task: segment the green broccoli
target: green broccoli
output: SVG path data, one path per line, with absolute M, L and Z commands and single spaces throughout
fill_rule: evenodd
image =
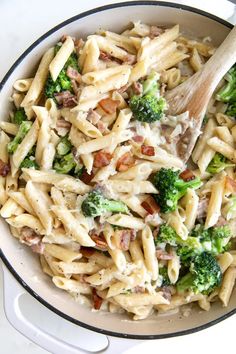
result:
M 24 108 L 19 108 L 15 111 L 14 115 L 12 119 L 12 123 L 20 125 L 22 122 L 27 120 L 27 118 Z
M 226 112 L 226 113 L 228 116 L 232 116 L 232 117 L 236 118 L 236 101 L 228 105 Z
M 154 176 L 152 182 L 159 192 L 158 194 L 154 195 L 154 197 L 160 207 L 162 213 L 167 213 L 176 210 L 177 206 L 178 200 L 184 196 L 188 188 L 196 189 L 201 186 L 201 182 L 199 178 L 195 178 L 189 181 L 185 181 L 179 177 L 180 171 L 174 171 L 173 169 L 161 168 Z
M 61 156 L 65 155 L 70 152 L 72 148 L 72 144 L 71 143 L 68 139 L 68 135 L 67 135 L 63 137 L 62 137 L 59 142 L 56 148 L 57 154 L 59 154 Z
M 227 73 L 225 76 L 225 80 L 227 81 L 226 85 L 225 85 L 220 89 L 216 95 L 216 99 L 223 102 L 228 103 L 235 102 L 236 100 L 236 65 L 234 65 Z
M 169 279 L 167 267 L 159 267 L 159 276 L 161 279 L 161 284 L 162 288 L 163 286 L 167 286 L 171 285 L 170 279 Z
M 35 169 L 35 170 L 39 169 L 39 167 L 36 161 L 34 161 L 36 160 L 31 158 L 33 157 L 29 158 L 31 157 L 26 157 L 22 162 L 20 165 L 20 168 L 28 168 Z
M 229 167 L 235 166 L 234 164 L 230 163 L 230 162 L 226 157 L 219 153 L 215 153 L 214 157 L 213 157 L 208 166 L 206 170 L 208 172 L 212 174 L 215 174 L 220 172 L 226 168 Z
M 192 261 L 189 269 L 189 273 L 182 277 L 177 283 L 177 291 L 180 293 L 187 291 L 192 291 L 197 294 L 197 293 L 210 294 L 214 289 L 220 285 L 222 278 L 222 273 L 219 265 L 213 255 L 207 252 L 203 252 L 195 257 Z
M 76 161 L 72 152 L 71 152 L 66 155 L 60 157 L 56 157 L 55 161 L 54 162 L 53 167 L 56 171 L 58 173 L 64 174 L 68 174 L 72 175 L 77 178 L 79 178 L 82 172 L 83 167 L 82 166 L 80 163 L 76 162 Z
M 55 82 L 53 80 L 50 74 L 49 75 L 46 82 L 44 92 L 46 97 L 50 98 L 54 98 L 54 94 L 57 93 L 68 90 L 72 92 L 72 88 L 71 79 L 67 76 L 66 71 L 69 66 L 79 71 L 78 63 L 78 59 L 76 54 L 77 53 L 73 52 L 68 59 L 66 63 L 60 73 Z M 57 53 L 61 46 L 58 43 L 55 47 L 55 54 Z
M 162 244 L 168 244 L 172 246 L 177 246 L 177 245 L 179 242 L 180 238 L 177 234 L 175 230 L 170 226 L 166 224 L 162 224 L 160 227 L 159 232 L 157 236 L 154 240 L 156 246 L 158 246 Z
M 130 98 L 129 102 L 129 106 L 133 114 L 135 119 L 142 122 L 146 122 L 151 123 L 156 121 L 160 119 L 163 114 L 164 110 L 166 107 L 166 102 L 164 98 L 160 96 L 157 81 L 159 77 L 156 72 L 152 72 L 146 80 L 142 84 L 143 92 L 139 95 L 134 95 Z
M 122 213 L 128 213 L 128 209 L 126 205 L 122 202 L 121 201 L 111 200 L 104 197 L 101 190 L 100 189 L 96 189 L 92 191 L 91 191 L 86 198 L 82 203 L 81 207 L 84 215 L 90 217 L 96 217 L 101 215 L 107 212 Z
M 177 249 L 177 253 L 180 257 L 182 265 L 188 265 L 195 256 L 200 254 L 204 252 L 208 252 L 215 256 L 224 252 L 225 252 L 228 247 L 229 241 L 231 237 L 231 233 L 228 226 L 212 227 L 208 229 L 204 229 L 204 226 L 199 224 L 194 228 L 189 236 L 186 241 L 182 241 Z
M 12 141 L 8 143 L 8 151 L 11 155 L 12 154 L 16 151 L 18 146 L 22 141 L 30 129 L 32 125 L 32 122 L 28 121 L 23 121 L 20 126 L 18 132 Z

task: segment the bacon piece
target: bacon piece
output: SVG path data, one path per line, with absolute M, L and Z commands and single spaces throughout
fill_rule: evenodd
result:
M 128 88 L 130 85 L 128 82 L 127 84 L 123 86 L 119 89 L 116 91 L 121 94 L 125 92 Z
M 43 254 L 44 252 L 45 246 L 41 241 L 40 243 L 32 245 L 31 248 L 31 249 L 34 253 Z
M 163 249 L 159 249 L 157 250 L 156 251 L 156 255 L 158 260 L 169 260 L 173 259 L 173 255 L 168 253 L 167 252 L 162 250 Z
M 133 290 L 134 293 L 145 293 L 145 288 L 141 286 L 138 285 L 134 287 Z
M 203 197 L 204 198 L 200 198 L 199 201 L 197 211 L 197 219 L 200 219 L 205 217 L 207 213 L 207 209 L 209 202 L 209 198 Z
M 98 296 L 95 288 L 93 288 L 92 291 L 93 305 L 94 309 L 99 310 L 101 307 L 103 300 L 100 296 Z
M 2 177 L 6 177 L 10 171 L 10 166 L 9 164 L 4 162 L 0 159 L 0 174 Z
M 141 203 L 141 205 L 147 212 L 147 213 L 152 215 L 153 214 L 158 213 L 160 212 L 160 208 L 153 197 L 151 196 L 148 197 L 148 198 Z
M 21 228 L 20 234 L 21 234 L 20 238 L 20 242 L 29 246 L 38 245 L 41 241 L 41 236 L 36 233 L 32 228 L 25 226 Z
M 101 150 L 102 151 L 97 152 L 94 157 L 94 167 L 99 168 L 109 165 L 110 162 L 112 158 L 112 154 L 109 153 Z
M 156 26 L 150 26 L 150 32 L 149 36 L 152 40 L 153 39 L 163 33 L 164 31 L 163 29 Z
M 163 287 L 162 288 L 162 294 L 165 299 L 169 301 L 171 301 L 172 292 L 171 287 L 165 286 Z
M 67 107 L 71 108 L 77 105 L 77 101 L 76 96 L 71 93 L 71 92 L 67 90 L 65 91 L 64 91 L 54 94 L 54 96 L 58 104 L 64 106 L 62 107 Z
M 74 79 L 76 82 L 81 83 L 81 74 L 74 68 L 70 66 L 69 65 L 66 72 L 67 76 L 71 79 Z
M 236 181 L 228 176 L 226 176 L 225 185 L 226 189 L 232 192 L 232 193 L 236 192 Z
M 96 248 L 97 248 L 102 251 L 107 251 L 108 247 L 107 243 L 103 235 L 103 233 L 101 233 L 98 235 L 94 233 L 93 232 L 90 236 L 92 240 L 96 243 Z
M 106 125 L 103 121 L 99 120 L 97 123 L 97 127 L 102 134 L 106 133 L 110 132 L 109 131 Z
M 150 156 L 155 156 L 155 150 L 153 146 L 141 145 L 141 152 L 143 155 Z
M 97 112 L 90 108 L 87 115 L 86 119 L 92 123 L 92 124 L 96 125 L 101 118 L 101 117 Z
M 142 94 L 143 90 L 143 88 L 142 84 L 136 81 L 135 83 L 134 81 L 132 88 L 133 86 L 133 90 L 136 95 L 138 95 Z
M 184 171 L 180 173 L 179 177 L 185 181 L 186 182 L 190 181 L 196 178 L 195 177 L 195 176 L 191 170 L 187 169 L 185 170 Z
M 76 80 L 72 79 L 71 79 L 71 84 L 75 95 L 77 96 L 79 92 L 78 82 L 77 84 Z
M 92 256 L 94 254 L 95 250 L 93 248 L 87 247 L 82 247 L 80 248 L 80 252 L 84 257 L 88 258 Z
M 134 157 L 132 156 L 130 152 L 127 152 L 118 159 L 116 167 L 119 172 L 121 172 L 126 171 L 129 167 L 133 165 L 135 161 Z
M 92 171 L 89 175 L 88 172 L 85 170 L 83 170 L 81 176 L 80 175 L 80 180 L 86 184 L 89 184 L 93 178 L 94 177 L 94 173 Z
M 136 142 L 137 143 L 143 143 L 144 139 L 144 137 L 140 135 L 136 135 L 132 137 L 132 140 Z
M 221 215 L 218 219 L 218 220 L 215 226 L 218 227 L 226 225 L 227 223 L 226 219 L 223 217 Z
M 80 51 L 84 45 L 84 41 L 81 37 L 80 39 L 75 39 L 74 42 L 75 49 L 78 56 L 80 55 Z
M 63 118 L 58 118 L 56 124 L 57 128 L 63 128 L 70 129 L 71 127 L 71 123 L 67 121 Z
M 127 64 L 132 65 L 136 62 L 136 56 L 131 54 L 127 54 L 124 58 L 123 63 Z
M 104 99 L 103 99 L 98 103 L 105 112 L 109 114 L 114 113 L 115 113 L 118 106 L 119 106 L 120 102 L 119 100 L 114 100 L 110 98 L 106 98 Z
M 100 51 L 99 59 L 104 60 L 102 61 L 108 62 L 112 61 L 112 56 L 109 54 L 103 51 Z

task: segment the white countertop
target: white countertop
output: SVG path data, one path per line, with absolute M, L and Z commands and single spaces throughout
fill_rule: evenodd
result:
M 0 21 L 1 25 L 0 38 L 1 45 L 0 68 L 0 80 L 20 54 L 36 39 L 50 28 L 68 18 L 91 8 L 110 3 L 121 2 L 121 0 L 65 0 L 0 0 Z M 199 354 L 199 351 L 214 353 L 222 353 L 230 350 L 232 353 L 235 346 L 235 342 L 234 338 L 235 334 L 236 317 L 234 316 L 204 331 L 182 337 L 160 340 L 142 342 L 142 343 L 125 352 L 130 354 L 146 352 L 151 353 L 161 352 L 168 353 L 174 352 L 184 354 Z M 3 310 L 2 277 L 2 272 L 0 267 L 0 353 L 5 354 L 23 354 L 27 353 L 32 354 L 42 354 L 47 352 L 25 338 L 20 334 L 8 323 Z M 205 10 L 221 17 L 228 18 L 233 15 L 233 5 L 225 0 L 208 0 L 203 1 L 199 0 L 190 0 L 188 1 L 172 1 L 177 2 L 185 3 L 191 6 L 199 7 Z M 44 309 L 39 305 L 40 317 Z M 62 318 L 60 326 L 64 327 Z M 64 333 L 66 337 L 66 329 Z

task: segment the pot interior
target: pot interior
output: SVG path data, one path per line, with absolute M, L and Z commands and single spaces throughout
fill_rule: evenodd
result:
M 194 306 L 189 317 L 182 316 L 181 312 L 165 315 L 154 315 L 147 320 L 135 322 L 125 315 L 102 312 L 93 312 L 75 302 L 72 297 L 65 292 L 56 288 L 49 278 L 41 270 L 37 256 L 10 235 L 8 227 L 2 219 L 0 225 L 0 245 L 4 257 L 24 283 L 40 298 L 52 308 L 56 309 L 63 316 L 91 329 L 96 329 L 112 334 L 139 338 L 143 336 L 156 337 L 161 335 L 170 336 L 185 331 L 190 331 L 195 328 L 206 325 L 210 322 L 215 321 L 228 314 L 236 308 L 236 288 L 227 309 L 223 308 L 220 304 L 214 303 L 210 311 L 205 312 Z M 219 45 L 226 36 L 230 29 L 226 24 L 218 22 L 214 19 L 199 13 L 193 12 L 186 8 L 169 7 L 166 3 L 162 3 L 158 6 L 153 4 L 142 4 L 138 2 L 135 6 L 128 4 L 122 4 L 118 7 L 109 6 L 100 11 L 88 13 L 85 17 L 79 16 L 54 30 L 42 39 L 37 41 L 37 45 L 30 50 L 15 66 L 3 86 L 0 98 L 0 119 L 7 120 L 10 107 L 9 99 L 13 83 L 17 79 L 31 76 L 45 50 L 61 38 L 63 34 L 84 37 L 94 32 L 99 28 L 103 28 L 119 32 L 127 28 L 131 21 L 141 21 L 145 23 L 156 25 L 166 25 L 171 26 L 179 22 L 182 32 L 199 37 L 211 36 L 214 45 Z

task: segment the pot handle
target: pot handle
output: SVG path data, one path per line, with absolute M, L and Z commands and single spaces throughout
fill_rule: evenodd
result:
M 72 354 L 99 353 L 114 354 L 123 353 L 130 348 L 142 342 L 140 341 L 106 336 L 107 341 L 105 347 L 94 352 L 82 349 L 59 338 L 58 338 L 32 323 L 25 317 L 20 307 L 19 298 L 26 292 L 14 278 L 6 267 L 2 265 L 4 283 L 3 290 L 4 294 L 3 298 L 4 300 L 4 308 L 7 319 L 14 328 L 26 337 L 33 342 L 51 353 L 60 354 L 65 354 L 63 353 Z M 83 331 L 87 331 L 90 338 L 98 336 L 98 334 L 82 328 Z M 59 317 L 60 322 L 67 321 Z

